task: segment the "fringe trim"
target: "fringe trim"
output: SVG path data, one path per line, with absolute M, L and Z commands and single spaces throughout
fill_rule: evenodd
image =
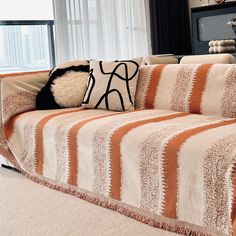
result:
M 0 149 L 1 155 L 8 154 L 3 156 L 15 166 L 18 171 L 34 182 L 50 188 L 64 193 L 69 194 L 93 204 L 118 212 L 121 214 L 131 218 L 140 222 L 156 228 L 188 236 L 226 236 L 225 234 L 214 232 L 210 230 L 204 228 L 200 226 L 193 225 L 189 223 L 179 221 L 179 220 L 172 219 L 160 216 L 154 214 L 139 210 L 139 209 L 113 199 L 80 189 L 77 187 L 66 184 L 59 184 L 53 181 L 35 173 L 29 173 L 22 168 L 17 162 L 15 158 L 9 153 L 4 152 L 1 147 Z
M 25 172 L 26 171 L 19 171 L 27 177 L 33 181 L 40 184 L 55 190 L 61 191 L 61 192 L 72 195 L 93 204 L 115 211 L 119 212 L 121 214 L 134 219 L 142 223 L 144 223 L 150 226 L 176 233 L 184 235 L 193 236 L 212 236 L 217 234 L 211 234 L 202 232 L 197 229 L 195 230 L 185 226 L 177 226 L 168 222 L 163 221 L 150 217 L 146 216 L 136 210 L 132 209 L 127 209 L 129 208 L 121 205 L 124 203 L 119 203 L 111 199 L 107 199 L 101 196 L 93 196 L 88 193 L 84 193 L 72 188 L 68 188 L 54 184 L 35 176 Z

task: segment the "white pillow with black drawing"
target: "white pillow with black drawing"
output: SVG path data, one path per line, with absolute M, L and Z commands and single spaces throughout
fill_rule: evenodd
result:
M 102 61 L 90 61 L 90 67 L 89 78 L 86 92 L 84 97 L 82 107 L 87 108 L 104 109 L 116 111 L 125 111 L 129 110 L 134 109 L 134 98 L 135 96 L 139 70 L 142 60 L 142 58 L 136 58 L 136 59 L 117 61 L 108 62 Z

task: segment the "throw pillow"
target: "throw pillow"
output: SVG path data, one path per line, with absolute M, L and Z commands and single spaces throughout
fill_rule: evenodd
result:
M 142 61 L 142 58 L 136 58 L 136 59 L 120 61 L 107 62 L 101 61 L 90 61 L 90 70 L 88 84 L 86 92 L 84 98 L 82 106 L 85 108 L 94 108 L 111 110 L 116 111 L 126 111 L 134 108 L 134 99 L 138 77 L 139 69 L 140 65 Z
M 89 68 L 89 61 L 83 60 L 77 60 L 79 61 L 74 61 L 61 64 L 56 67 L 50 72 L 49 79 L 46 85 L 41 89 L 37 95 L 36 100 L 36 109 L 56 109 L 70 107 L 74 107 L 81 106 L 86 89 L 87 85 L 88 76 Z

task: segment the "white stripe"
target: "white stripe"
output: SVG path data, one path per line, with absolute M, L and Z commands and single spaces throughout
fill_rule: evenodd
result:
M 78 183 L 77 183 L 79 187 L 92 191 L 92 182 L 94 174 L 93 173 L 93 161 L 90 155 L 87 155 L 91 153 L 92 149 L 87 148 L 88 143 L 92 142 L 92 137 L 88 135 L 91 133 L 88 132 L 82 133 L 83 127 L 78 131 L 77 135 L 78 155 Z M 86 119 L 95 118 L 99 116 L 106 115 L 106 114 L 110 114 L 114 113 L 109 111 L 103 110 L 90 110 L 90 114 L 88 115 L 87 115 Z
M 158 88 L 156 88 L 156 96 L 154 100 L 154 108 L 171 110 L 171 96 L 173 92 L 176 83 L 178 71 L 176 65 L 167 65 L 163 70 L 161 74 L 161 78 L 160 79 Z
M 85 166 L 85 171 L 79 170 L 79 187 L 84 188 L 91 191 L 93 190 L 93 186 L 95 175 L 94 177 L 93 160 L 93 155 L 94 147 L 93 140 L 94 136 L 98 130 L 103 129 L 109 130 L 105 137 L 104 141 L 106 148 L 106 153 L 105 153 L 108 165 L 106 167 L 106 179 L 108 180 L 110 179 L 109 168 L 109 145 L 110 137 L 115 130 L 120 127 L 132 121 L 141 120 L 146 118 L 150 118 L 155 117 L 159 114 L 159 115 L 163 115 L 168 114 L 173 112 L 168 111 L 146 110 L 144 111 L 138 111 L 110 117 L 100 119 L 90 122 L 80 129 L 80 132 L 77 139 L 77 142 L 80 143 L 79 150 L 80 162 L 79 166 Z M 107 183 L 107 189 L 105 194 L 109 194 L 109 187 Z
M 53 118 L 47 122 L 43 130 L 43 148 L 44 158 L 43 175 L 47 177 L 55 180 L 56 176 L 57 164 L 57 155 L 56 151 L 57 145 L 62 145 L 58 143 L 57 143 L 55 138 L 57 129 L 62 126 L 64 132 L 68 133 L 69 129 L 73 124 L 77 122 L 79 116 L 80 116 L 79 112 L 77 113 L 70 113 L 58 116 Z M 68 145 L 64 145 L 65 149 L 66 147 L 65 153 L 67 154 L 63 157 L 65 158 L 64 163 L 66 166 L 67 173 L 64 175 L 68 176 Z M 66 179 L 62 180 L 60 181 L 66 182 Z M 65 139 L 64 142 L 67 142 L 67 139 Z
M 55 138 L 56 132 L 60 127 L 65 133 L 66 133 L 64 142 L 65 142 L 64 148 L 65 147 L 66 148 L 65 152 L 66 154 L 67 155 L 63 156 L 64 160 L 59 160 L 62 161 L 66 166 L 66 173 L 62 173 L 65 177 L 59 181 L 67 182 L 67 178 L 69 175 L 69 165 L 68 161 L 69 157 L 68 134 L 71 127 L 79 122 L 83 121 L 85 119 L 89 118 L 95 114 L 96 115 L 100 113 L 102 113 L 102 111 L 91 110 L 85 111 L 79 111 L 74 113 L 70 113 L 58 116 L 51 119 L 45 126 L 43 132 L 44 154 L 44 164 L 43 175 L 49 178 L 54 179 L 55 180 L 57 167 L 58 159 L 56 151 L 57 146 L 63 144 L 58 143 Z
M 235 133 L 236 124 L 226 126 L 208 130 L 193 136 L 186 141 L 181 147 L 179 154 L 179 160 L 178 183 L 179 183 L 178 190 L 178 202 L 177 206 L 178 218 L 183 221 L 187 221 L 191 223 L 199 225 L 203 225 L 202 219 L 203 215 L 204 201 L 204 196 L 201 194 L 204 193 L 203 172 L 203 158 L 210 146 L 216 141 L 224 137 Z
M 156 122 L 146 124 L 131 130 L 127 134 L 122 140 L 121 145 L 121 152 L 122 174 L 121 199 L 128 204 L 140 207 L 141 196 L 140 175 L 140 151 L 141 143 L 150 135 L 166 128 L 176 127 L 176 131 L 173 135 L 180 133 L 190 128 L 194 127 L 194 128 L 200 125 L 204 125 L 208 122 L 214 122 L 219 120 L 213 117 L 209 119 L 210 118 L 202 116 L 196 115 L 190 115 L 160 122 L 154 123 Z M 160 174 L 159 185 L 159 189 L 157 190 L 159 193 L 159 200 L 164 198 L 163 187 L 163 181 L 162 174 Z M 155 213 L 161 214 L 162 208 L 162 200 L 158 201 L 158 208 L 159 210 Z M 163 172 L 161 158 L 160 158 L 158 171 L 161 173 Z M 168 141 L 172 136 L 167 140 L 163 140 L 163 145 L 168 142 Z M 156 155 L 162 155 L 160 153 Z
M 35 144 L 35 133 L 36 127 L 41 118 L 46 116 L 48 115 L 48 111 L 41 111 L 37 112 L 31 112 L 27 114 L 25 114 L 16 120 L 15 124 L 14 125 L 14 132 L 12 136 L 9 141 L 9 144 L 10 148 L 18 162 L 20 163 L 23 168 L 31 171 L 35 171 L 35 162 L 34 158 Z M 25 132 L 27 128 L 31 130 L 29 132 L 27 137 L 25 137 Z M 30 146 L 25 146 L 25 145 L 29 145 Z
M 213 65 L 209 72 L 202 98 L 201 103 L 201 113 L 205 115 L 221 115 L 221 100 L 224 93 L 225 81 L 225 73 L 228 67 L 230 66 L 221 64 L 219 65 Z
M 151 76 L 152 72 L 151 71 L 156 67 L 154 66 L 144 66 L 146 67 L 141 67 L 139 72 L 139 76 L 137 86 L 135 100 L 135 105 L 136 109 L 142 109 L 144 108 L 144 104 L 146 97 L 147 96 L 148 96 L 147 92 L 149 84 L 151 80 Z

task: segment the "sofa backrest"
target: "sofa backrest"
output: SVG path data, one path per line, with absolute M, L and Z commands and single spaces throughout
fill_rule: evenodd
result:
M 136 109 L 161 109 L 185 112 L 208 115 L 220 116 L 230 118 L 236 118 L 236 65 L 224 64 L 177 64 L 175 65 L 166 65 L 144 66 L 141 67 L 139 77 L 135 101 Z
M 144 58 L 143 59 L 143 63 L 144 65 L 148 65 L 165 64 L 178 64 L 178 59 L 173 55 L 174 56 L 168 55 L 170 56 L 160 55 L 150 55 Z
M 197 55 L 185 56 L 180 60 L 180 64 L 196 64 L 201 63 L 201 64 L 205 63 L 218 64 L 235 64 L 236 62 L 236 60 L 234 56 L 230 54 L 224 53 L 222 54 L 216 54 L 210 55 L 212 54 L 201 55 Z

